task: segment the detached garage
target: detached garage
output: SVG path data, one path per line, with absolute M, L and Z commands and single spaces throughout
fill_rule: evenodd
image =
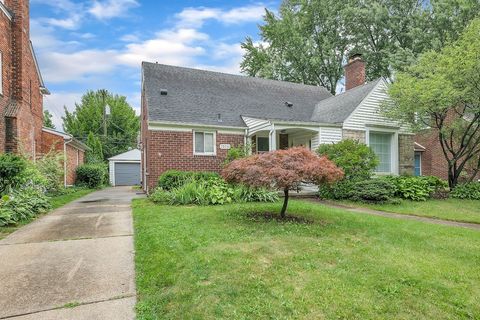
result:
M 118 155 L 108 159 L 109 161 L 110 184 L 113 186 L 126 186 L 141 185 L 141 167 L 140 163 L 141 159 L 141 153 L 139 149 L 134 149 L 127 152 Z

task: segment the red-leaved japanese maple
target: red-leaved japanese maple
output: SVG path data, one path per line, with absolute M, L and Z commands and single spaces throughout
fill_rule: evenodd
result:
M 227 182 L 238 183 L 253 187 L 267 187 L 279 190 L 283 190 L 285 196 L 283 206 L 281 212 L 281 217 L 285 218 L 289 197 L 289 190 L 296 189 L 300 183 L 314 183 L 318 185 L 332 183 L 342 179 L 344 172 L 326 157 L 322 157 L 303 147 L 295 147 L 290 149 L 273 151 L 266 153 L 253 155 L 249 157 L 235 160 L 228 164 L 222 171 L 222 175 Z

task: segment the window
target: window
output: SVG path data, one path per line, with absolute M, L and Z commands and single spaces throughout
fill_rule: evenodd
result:
M 215 153 L 215 134 L 211 132 L 194 132 L 194 153 L 197 154 L 205 154 L 214 155 Z
M 376 169 L 376 172 L 387 173 L 391 173 L 392 157 L 392 134 L 384 133 L 370 132 L 369 137 L 369 144 L 372 149 L 379 158 L 379 164 Z
M 421 152 L 415 152 L 414 161 L 414 175 L 416 176 L 420 176 L 422 175 L 421 168 Z
M 257 152 L 268 152 L 269 150 L 269 138 L 267 137 L 257 137 Z

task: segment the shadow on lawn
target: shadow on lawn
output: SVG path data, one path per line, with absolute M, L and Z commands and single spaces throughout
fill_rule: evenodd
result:
M 252 212 L 246 214 L 246 217 L 251 220 L 257 222 L 271 221 L 274 220 L 278 222 L 298 223 L 301 224 L 312 224 L 316 222 L 312 219 L 298 216 L 290 215 L 286 215 L 283 219 L 279 213 L 265 212 Z M 319 223 L 323 225 L 327 223 L 321 222 Z

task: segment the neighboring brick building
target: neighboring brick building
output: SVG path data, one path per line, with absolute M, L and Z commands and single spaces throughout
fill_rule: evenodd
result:
M 147 192 L 156 186 L 158 178 L 164 171 L 171 169 L 205 171 L 220 171 L 229 148 L 253 141 L 253 152 L 263 152 L 295 146 L 304 146 L 314 150 L 321 144 L 338 142 L 346 138 L 357 139 L 372 147 L 381 160 L 377 170 L 378 174 L 414 174 L 414 146 L 413 135 L 408 128 L 381 115 L 380 106 L 387 97 L 386 83 L 382 78 L 365 84 L 365 64 L 360 55 L 353 55 L 345 67 L 348 91 L 333 97 L 324 87 L 313 86 L 178 67 L 143 62 L 142 67 L 141 150 L 142 184 Z
M 70 135 L 48 128 L 43 128 L 42 135 L 41 153 L 45 154 L 53 150 L 62 153 L 65 160 L 63 164 L 64 168 L 64 186 L 70 186 L 74 184 L 76 176 L 75 175 L 76 168 L 80 165 L 84 163 L 85 156 L 85 152 L 89 148 L 84 144 L 77 140 Z
M 43 120 L 43 95 L 49 94 L 43 82 L 30 39 L 29 16 L 29 0 L 1 0 L 0 5 L 0 71 L 1 75 L 0 90 L 0 152 L 22 152 L 34 158 L 41 150 L 41 144 Z

